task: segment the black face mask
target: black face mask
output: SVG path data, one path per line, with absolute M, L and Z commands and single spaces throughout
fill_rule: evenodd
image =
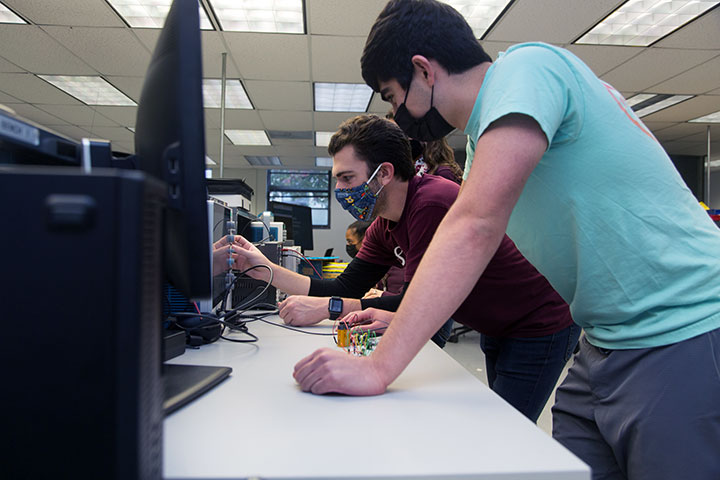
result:
M 346 251 L 351 258 L 354 258 L 358 252 L 358 250 L 354 244 L 346 244 Z
M 403 102 L 398 108 L 394 115 L 395 121 L 400 128 L 405 132 L 408 137 L 424 142 L 428 142 L 441 139 L 454 130 L 454 127 L 448 123 L 432 105 L 434 92 L 434 86 L 432 87 L 431 100 L 431 108 L 421 119 L 414 119 L 405 106 L 411 83 L 406 92 L 406 96 Z

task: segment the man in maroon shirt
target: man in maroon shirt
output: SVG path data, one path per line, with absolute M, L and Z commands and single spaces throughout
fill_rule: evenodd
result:
M 410 282 L 435 231 L 458 194 L 460 186 L 450 181 L 433 175 L 416 177 L 411 159 L 409 142 L 398 125 L 374 115 L 362 115 L 345 121 L 333 136 L 328 149 L 333 158 L 333 173 L 337 181 L 336 195 L 343 206 L 358 219 L 376 218 L 364 237 L 362 247 L 344 274 L 333 280 L 310 279 L 272 264 L 250 243 L 238 236 L 238 267 L 243 269 L 260 264 L 270 265 L 274 272 L 273 285 L 281 290 L 299 295 L 291 296 L 280 305 L 280 314 L 286 322 L 295 325 L 310 325 L 328 317 L 328 295 L 334 295 L 341 289 L 350 293 L 353 289 L 363 292 L 378 279 L 366 273 L 380 265 L 386 269 L 397 261 L 394 249 L 398 245 L 405 255 L 405 282 Z M 573 322 L 567 306 L 542 275 L 523 257 L 506 235 L 493 258 L 468 297 L 451 318 L 482 333 L 490 387 L 529 418 L 536 421 L 577 342 L 580 330 Z M 343 299 L 342 316 L 370 305 L 355 298 Z M 266 279 L 269 275 L 258 268 L 251 275 Z M 473 256 L 473 251 L 457 251 L 457 255 Z M 353 277 L 361 281 L 348 282 Z

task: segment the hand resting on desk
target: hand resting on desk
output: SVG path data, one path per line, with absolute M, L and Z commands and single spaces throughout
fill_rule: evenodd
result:
M 358 396 L 378 395 L 384 393 L 386 388 L 386 383 L 379 374 L 371 357 L 358 357 L 351 355 L 344 351 L 330 348 L 321 348 L 299 361 L 295 366 L 293 376 L 303 391 L 310 392 L 316 394 L 337 393 Z

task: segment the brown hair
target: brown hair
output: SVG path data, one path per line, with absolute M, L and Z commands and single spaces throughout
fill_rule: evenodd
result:
M 408 181 L 415 175 L 414 167 L 411 157 L 411 151 L 409 141 L 403 131 L 395 123 L 375 115 L 360 115 L 344 121 L 330 139 L 328 150 L 329 154 L 333 156 L 348 145 L 352 146 L 356 154 L 366 163 L 369 176 L 381 163 L 391 163 L 394 168 L 394 175 L 401 180 Z
M 458 181 L 462 180 L 463 172 L 455 160 L 453 151 L 445 138 L 426 143 L 423 153 L 423 158 L 428 168 L 427 173 L 434 174 L 440 166 L 446 166 L 450 168 L 453 174 L 457 177 Z

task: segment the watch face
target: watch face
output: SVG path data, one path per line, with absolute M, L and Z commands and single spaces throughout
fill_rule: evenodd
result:
M 341 312 L 342 310 L 342 300 L 338 298 L 330 298 L 329 309 L 332 312 Z

